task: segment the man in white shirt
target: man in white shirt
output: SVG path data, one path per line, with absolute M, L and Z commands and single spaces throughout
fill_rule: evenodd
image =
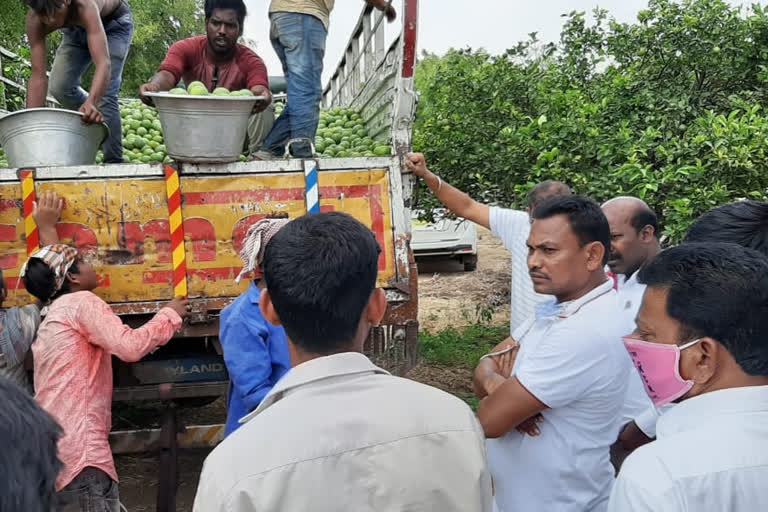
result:
M 696 220 L 689 230 L 684 241 L 686 243 L 734 243 L 743 247 L 756 249 L 768 257 L 768 202 L 746 200 L 727 204 L 713 209 L 704 214 Z M 669 404 L 658 410 L 651 406 L 646 412 L 639 415 L 621 432 L 621 441 L 625 449 L 632 450 L 649 442 L 655 437 L 655 430 L 650 430 L 646 425 L 654 425 L 659 415 L 675 405 Z
M 536 293 L 528 273 L 526 261 L 528 253 L 526 243 L 530 230 L 530 216 L 537 204 L 550 197 L 571 195 L 571 190 L 566 184 L 556 181 L 546 181 L 537 185 L 528 193 L 526 211 L 521 211 L 485 205 L 474 200 L 465 193 L 448 184 L 427 169 L 424 156 L 420 153 L 408 154 L 406 165 L 415 175 L 423 179 L 425 183 L 446 208 L 458 216 L 491 230 L 494 236 L 500 238 L 511 253 L 510 322 L 510 333 L 514 332 L 526 319 L 533 315 L 537 303 L 548 301 L 553 297 Z
M 610 244 L 610 230 L 604 215 L 593 200 L 577 196 L 551 198 L 536 207 L 528 243 L 528 268 L 537 293 L 554 295 L 555 299 L 538 307 L 536 314 L 515 331 L 514 338 L 499 345 L 494 352 L 512 348 L 511 352 L 482 360 L 475 372 L 475 392 L 482 401 L 477 414 L 488 438 L 496 438 L 488 441 L 488 456 L 494 483 L 496 505 L 501 512 L 536 510 L 566 512 L 605 511 L 614 478 L 614 470 L 609 460 L 609 447 L 616 439 L 619 425 L 616 412 L 624 401 L 631 364 L 620 340 L 626 332 L 612 280 L 607 278 L 604 271 Z
M 733 244 L 711 243 L 685 243 L 665 251 L 642 269 L 639 278 L 647 287 L 635 331 L 624 343 L 644 378 L 649 394 L 656 405 L 673 402 L 678 404 L 660 417 L 657 427 L 657 440 L 638 449 L 625 461 L 612 494 L 609 512 L 768 511 L 768 349 L 768 258 L 758 252 Z
M 607 267 L 617 276 L 617 288 L 620 306 L 627 325 L 625 334 L 634 330 L 634 323 L 646 288 L 636 280 L 639 270 L 660 252 L 658 219 L 656 215 L 644 201 L 635 197 L 617 197 L 606 202 L 601 206 L 611 228 L 611 249 Z M 629 383 L 626 399 L 621 414 L 621 425 L 627 425 L 634 421 L 627 433 L 633 432 L 635 428 L 649 438 L 655 437 L 655 425 L 658 414 L 646 394 L 639 375 L 635 370 L 628 373 Z M 624 449 L 633 449 L 632 443 L 628 442 Z
M 260 296 L 260 308 L 268 322 L 285 327 L 293 368 L 281 378 L 255 411 L 240 420 L 243 425 L 212 452 L 204 465 L 193 510 L 200 512 L 275 511 L 364 511 L 397 510 L 464 512 L 469 511 L 489 512 L 492 508 L 491 480 L 487 467 L 483 431 L 470 408 L 459 399 L 434 388 L 394 376 L 375 366 L 360 352 L 371 327 L 380 323 L 388 304 L 383 290 L 375 288 L 380 249 L 371 231 L 352 217 L 340 212 L 303 216 L 288 223 L 271 239 L 265 250 L 263 272 L 267 287 Z

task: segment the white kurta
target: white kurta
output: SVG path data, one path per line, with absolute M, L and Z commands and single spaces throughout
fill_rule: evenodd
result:
M 755 512 L 768 510 L 768 386 L 729 389 L 712 392 L 683 401 L 660 417 L 657 427 L 657 440 L 638 449 L 625 460 L 610 500 L 609 512 L 677 512 L 734 511 Z
M 617 439 L 619 424 L 618 412 L 624 401 L 632 363 L 621 341 L 624 327 L 612 281 L 608 280 L 578 300 L 560 304 L 552 302 L 540 305 L 537 315 L 515 331 L 515 338 L 522 344 L 513 371 L 524 387 L 550 408 L 543 412 L 544 422 L 539 425 L 541 435 L 532 437 L 512 431 L 501 438 L 488 441 L 488 456 L 494 483 L 496 503 L 501 512 L 537 511 L 580 512 L 605 510 L 614 480 L 614 470 L 609 459 L 609 447 Z

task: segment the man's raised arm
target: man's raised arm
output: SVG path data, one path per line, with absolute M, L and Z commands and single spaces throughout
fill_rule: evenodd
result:
M 406 166 L 415 175 L 423 179 L 425 183 L 445 207 L 458 216 L 472 221 L 490 230 L 490 208 L 474 200 L 465 193 L 448 184 L 427 169 L 424 155 L 420 153 L 410 153 L 406 160 Z
M 46 73 L 46 45 L 44 28 L 37 14 L 29 10 L 26 20 L 26 31 L 30 46 L 31 74 L 27 87 L 27 108 L 36 108 L 44 106 L 47 92 L 48 84 Z

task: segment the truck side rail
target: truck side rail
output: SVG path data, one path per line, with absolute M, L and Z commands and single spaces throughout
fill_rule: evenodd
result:
M 25 66 L 31 68 L 31 63 L 15 53 L 1 46 L 0 47 L 0 84 L 11 88 L 21 92 L 22 94 L 26 95 L 26 84 L 20 83 L 4 75 L 5 66 L 4 59 L 20 62 Z M 46 106 L 51 107 L 56 107 L 60 106 L 59 102 L 54 98 L 49 95 L 46 99 Z M 7 104 L 4 87 L 0 92 L 0 110 L 4 109 Z M 47 76 L 50 73 L 46 72 Z
M 341 59 L 323 92 L 323 108 L 352 108 L 359 111 L 367 123 L 369 131 L 374 139 L 385 141 L 391 140 L 396 154 L 402 157 L 411 148 L 411 130 L 416 110 L 416 96 L 413 83 L 416 51 L 416 40 L 418 17 L 418 0 L 403 0 L 398 16 L 402 30 L 387 49 L 385 45 L 385 15 L 367 4 L 363 9 Z

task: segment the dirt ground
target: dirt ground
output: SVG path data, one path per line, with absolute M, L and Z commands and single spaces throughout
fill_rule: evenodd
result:
M 439 262 L 419 263 L 419 315 L 420 329 L 436 332 L 449 326 L 458 327 L 465 326 L 476 321 L 481 313 L 489 314 L 492 318 L 491 324 L 501 324 L 507 322 L 509 318 L 510 270 L 510 255 L 499 240 L 487 230 L 478 226 L 478 261 L 477 270 L 473 272 L 464 272 L 461 264 L 452 262 Z
M 461 264 L 449 262 L 419 263 L 419 318 L 421 329 L 437 332 L 449 326 L 460 327 L 473 323 L 479 318 L 498 326 L 507 322 L 509 317 L 510 255 L 499 241 L 487 230 L 478 227 L 478 266 L 475 272 L 464 272 Z M 157 459 L 153 454 L 115 456 L 120 483 L 121 500 L 129 512 L 147 512 L 155 510 L 158 472 Z M 423 364 L 411 370 L 408 377 L 459 395 L 471 395 L 471 369 L 448 368 Z M 179 458 L 180 478 L 177 496 L 177 511 L 191 511 L 202 463 L 210 450 L 182 450 Z M 154 425 L 159 417 L 157 404 L 147 403 L 139 405 L 115 408 L 114 421 L 116 427 L 130 429 Z M 204 408 L 184 410 L 181 414 L 181 422 L 186 425 L 224 423 L 226 413 L 223 398 Z

